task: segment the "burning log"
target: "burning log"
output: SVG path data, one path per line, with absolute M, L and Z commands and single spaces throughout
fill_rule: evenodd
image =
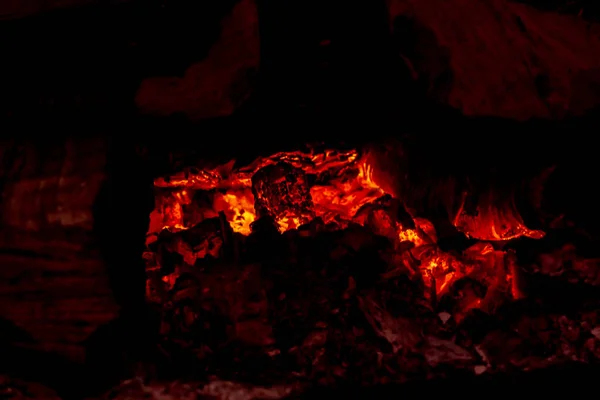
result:
M 258 270 L 258 266 L 222 264 L 203 271 L 196 271 L 194 279 L 181 277 L 168 303 L 177 307 L 166 314 L 170 328 L 164 338 L 167 342 L 184 340 L 178 346 L 209 364 L 209 370 L 215 370 L 211 360 L 218 354 L 252 354 L 260 348 L 267 365 L 277 365 L 282 360 L 293 369 L 279 369 L 271 374 L 301 373 L 309 379 L 330 382 L 340 379 L 359 379 L 363 382 L 374 382 L 380 379 L 394 379 L 420 370 L 435 371 L 450 368 L 474 368 L 475 373 L 481 373 L 482 369 L 493 371 L 514 362 L 532 365 L 545 362 L 535 353 L 535 362 L 519 329 L 507 336 L 499 327 L 502 323 L 499 307 L 487 299 L 486 290 L 504 295 L 509 289 L 504 251 L 494 251 L 490 244 L 473 247 L 464 258 L 456 257 L 454 263 L 470 261 L 473 265 L 455 268 L 455 274 L 465 277 L 450 282 L 438 305 L 426 304 L 424 290 L 417 280 L 401 274 L 381 280 L 360 276 L 371 274 L 375 266 L 388 259 L 377 253 L 383 249 L 375 243 L 387 238 L 369 233 L 369 228 L 353 225 L 340 232 L 316 232 L 306 235 L 292 229 L 283 235 L 287 244 L 304 250 L 282 253 L 276 265 Z M 257 376 L 241 366 L 234 355 L 228 364 L 218 367 L 248 376 Z M 570 343 L 560 351 L 591 355 L 594 350 L 584 351 Z M 478 256 L 481 270 L 503 262 L 502 268 L 478 272 L 474 265 Z M 501 352 L 503 339 L 508 339 L 506 355 Z M 481 301 L 489 313 L 476 309 Z M 310 247 L 322 249 L 321 253 L 311 253 Z M 369 354 L 379 354 L 378 359 L 369 358 Z M 267 250 L 261 260 L 270 258 Z M 590 342 L 588 348 L 595 349 L 594 343 Z M 254 246 L 249 240 L 243 246 Z M 499 277 L 498 289 L 493 285 Z
M 361 208 L 354 217 L 354 221 L 367 227 L 374 233 L 388 238 L 390 242 L 397 246 L 400 245 L 400 237 L 398 234 L 398 222 L 392 210 L 390 210 L 389 204 L 384 204 L 379 201 L 365 205 Z
M 255 208 L 259 216 L 272 216 L 282 229 L 297 227 L 310 221 L 314 216 L 313 204 L 306 174 L 303 170 L 286 163 L 281 162 L 274 165 L 267 166 L 257 171 L 252 177 L 252 187 L 255 200 Z
M 535 232 L 525 227 L 514 201 L 498 211 L 495 199 L 508 200 L 519 192 L 510 185 L 500 198 L 491 189 L 464 197 L 457 182 L 434 193 L 453 193 L 454 211 L 445 215 L 452 228 L 440 233 L 466 238 L 460 247 L 440 248 L 438 225 L 418 214 L 422 210 L 432 210 L 429 203 L 416 207 L 416 197 L 399 198 L 383 189 L 378 180 L 385 176 L 371 164 L 372 158 L 356 152 L 339 153 L 321 150 L 317 153 L 287 152 L 258 159 L 250 165 L 222 173 L 216 168 L 157 183 L 163 189 L 179 194 L 188 190 L 188 197 L 214 199 L 197 205 L 196 216 L 219 212 L 220 218 L 205 218 L 200 225 L 195 219 L 162 218 L 168 225 L 161 235 L 172 235 L 191 249 L 211 237 L 221 237 L 218 247 L 224 248 L 229 239 L 238 244 L 238 257 L 231 261 L 217 256 L 209 269 L 180 260 L 181 268 L 173 275 L 174 283 L 158 279 L 164 288 L 157 304 L 164 310 L 163 323 L 165 345 L 169 354 L 185 354 L 200 361 L 214 374 L 237 374 L 261 381 L 298 373 L 310 380 L 332 383 L 338 380 L 359 379 L 363 382 L 405 379 L 398 376 L 456 368 L 473 368 L 474 374 L 506 368 L 507 364 L 542 365 L 548 359 L 525 352 L 524 340 L 517 331 L 506 336 L 506 310 L 528 300 L 521 274 L 523 266 L 506 243 L 518 237 L 536 237 Z M 594 357 L 595 343 L 590 342 L 585 352 L 570 343 L 564 351 Z M 179 203 L 183 216 L 190 205 L 186 197 L 175 195 L 174 211 Z M 508 338 L 507 353 L 503 358 L 500 338 Z M 258 363 L 256 368 L 248 369 L 242 359 Z M 228 354 L 226 363 L 217 364 L 218 355 Z M 281 224 L 286 219 L 298 218 L 293 224 Z M 458 223 L 447 216 L 460 216 Z M 409 187 L 398 193 L 407 195 Z
M 385 192 L 402 201 L 412 215 L 427 219 L 434 224 L 440 243 L 449 238 L 464 239 L 465 235 L 472 239 L 495 241 L 506 241 L 522 237 L 538 239 L 544 236 L 545 231 L 561 226 L 576 225 L 591 235 L 598 237 L 596 213 L 592 213 L 597 197 L 582 171 L 594 169 L 587 154 L 576 162 L 549 156 L 558 151 L 559 145 L 547 145 L 543 154 L 535 157 L 528 155 L 537 153 L 536 148 L 517 149 L 510 139 L 504 145 L 489 150 L 490 158 L 480 159 L 481 155 L 470 154 L 461 147 L 464 142 L 458 137 L 455 144 L 447 143 L 454 151 L 432 151 L 426 140 L 421 140 L 416 136 L 410 136 L 400 141 L 390 141 L 383 145 L 367 146 L 365 157 L 367 163 L 372 166 L 372 179 Z M 502 168 L 493 160 L 507 158 L 510 154 L 514 162 Z M 478 169 L 472 168 L 473 157 L 478 157 Z
M 444 235 L 436 218 L 422 220 L 439 212 L 422 198 L 451 199 L 446 208 L 452 225 L 477 241 L 507 241 L 521 236 L 540 237 L 525 222 L 517 201 L 499 202 L 495 192 L 466 184 L 459 178 L 438 191 L 420 192 L 419 185 L 432 189 L 435 181 L 408 176 L 411 184 L 396 191 L 386 190 L 405 176 L 394 171 L 387 182 L 378 181 L 377 169 L 357 152 L 347 152 L 343 159 L 326 152 L 318 155 L 289 152 L 259 160 L 256 168 L 211 170 L 201 182 L 186 172 L 181 180 L 164 180 L 164 187 L 176 187 L 164 211 L 155 253 L 146 257 L 158 269 L 147 272 L 159 289 L 152 298 L 161 312 L 162 336 L 156 347 L 176 360 L 201 359 L 203 372 L 252 379 L 286 375 L 329 384 L 341 379 L 373 383 L 403 380 L 415 374 L 435 375 L 440 364 L 474 367 L 479 342 L 492 369 L 516 365 L 535 365 L 527 357 L 547 358 L 549 354 L 585 360 L 598 358 L 598 318 L 553 315 L 539 333 L 544 339 L 559 333 L 560 339 L 540 351 L 523 352 L 525 329 L 507 328 L 509 335 L 485 330 L 482 339 L 453 343 L 457 330 L 447 318 L 436 318 L 440 310 L 450 311 L 458 321 L 481 300 L 483 310 L 493 318 L 501 318 L 512 275 L 515 284 L 518 266 L 508 263 L 507 253 L 482 246 L 448 254 L 438 247 L 437 240 Z M 80 348 L 81 337 L 96 329 L 102 318 L 115 314 L 104 269 L 106 265 L 96 250 L 103 245 L 116 248 L 109 262 L 122 288 L 116 297 L 122 299 L 124 292 L 138 293 L 136 278 L 120 278 L 142 264 L 129 256 L 138 249 L 133 227 L 141 199 L 128 200 L 127 191 L 114 190 L 106 199 L 99 195 L 105 160 L 91 156 L 82 161 L 71 154 L 59 169 L 45 158 L 40 168 L 10 161 L 12 173 L 0 180 L 9 195 L 2 204 L 3 221 L 8 227 L 3 237 L 6 284 L 1 293 L 15 302 L 2 306 L 2 313 L 22 326 L 35 327 L 39 348 L 68 343 Z M 146 80 L 137 101 L 152 110 L 151 94 L 166 81 Z M 192 189 L 211 197 L 205 212 L 188 208 Z M 91 213 L 92 202 L 108 202 L 124 211 L 112 216 Z M 236 99 L 227 94 L 219 110 L 228 113 L 248 94 L 244 88 Z M 98 244 L 90 233 L 92 221 L 105 226 L 104 244 Z M 239 256 L 232 261 L 224 257 L 232 241 L 239 245 Z M 121 182 L 140 179 L 139 171 L 121 171 Z M 86 180 L 73 171 L 71 163 L 90 167 Z M 136 321 L 139 309 L 128 304 L 124 313 L 129 321 Z M 177 98 L 188 80 L 167 81 L 174 84 Z M 139 329 L 126 329 L 135 343 L 143 332 Z M 207 77 L 195 66 L 187 75 Z M 22 276 L 31 269 L 39 284 Z M 226 69 L 227 78 L 236 77 L 237 68 Z M 195 112 L 179 105 L 169 111 Z M 50 185 L 44 174 L 60 177 Z M 200 109 L 214 102 L 201 99 Z M 220 392 L 212 386 L 202 394 Z M 77 211 L 65 216 L 65 208 Z M 141 296 L 131 302 L 141 304 Z
M 223 256 L 224 246 L 231 242 L 232 230 L 230 226 L 227 222 L 222 212 L 219 217 L 207 219 L 189 229 L 183 230 L 179 233 L 183 244 L 188 245 L 194 259 L 203 259 L 207 257 L 218 258 Z M 190 262 L 189 265 L 194 265 L 194 262 Z M 184 256 L 184 261 L 188 261 Z
M 157 236 L 157 240 L 149 245 L 149 251 L 145 253 L 146 267 L 148 278 L 146 289 L 147 297 L 158 302 L 164 301 L 165 292 L 175 285 L 180 274 L 184 271 L 210 264 L 218 259 L 228 259 L 232 258 L 236 249 L 232 237 L 233 233 L 222 212 L 218 217 L 206 219 L 190 228 L 174 232 L 165 229 Z

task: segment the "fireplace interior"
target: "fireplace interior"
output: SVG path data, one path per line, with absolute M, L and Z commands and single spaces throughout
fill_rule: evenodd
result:
M 600 357 L 600 225 L 597 152 L 593 133 L 598 127 L 598 11 L 585 2 L 581 11 L 524 1 L 394 0 L 346 5 L 335 1 L 302 3 L 245 0 L 197 5 L 184 1 L 144 2 L 127 1 L 45 10 L 35 1 L 0 10 L 8 19 L 0 28 L 0 53 L 8 55 L 1 78 L 0 111 L 8 133 L 0 142 L 0 354 L 0 393 L 8 398 L 81 399 L 284 399 L 340 396 L 345 398 L 515 395 L 550 396 L 562 389 L 573 395 L 594 390 Z M 45 35 L 26 36 L 35 27 L 42 27 Z
M 568 157 L 556 158 L 554 144 L 516 147 L 518 134 L 484 153 L 486 159 L 460 147 L 469 135 L 452 138 L 456 146 L 432 151 L 429 137 L 407 134 L 403 139 L 383 137 L 374 142 L 305 145 L 295 150 L 257 156 L 252 162 L 220 162 L 179 154 L 184 166 L 154 177 L 154 202 L 143 255 L 146 266 L 146 300 L 160 317 L 159 345 L 166 361 L 156 373 L 163 376 L 196 374 L 271 388 L 272 393 L 297 393 L 300 387 L 345 387 L 352 383 L 367 386 L 458 377 L 495 377 L 597 361 L 598 271 L 594 232 L 581 227 L 577 201 L 571 205 L 565 189 L 575 190 L 576 172 L 583 169 Z M 450 162 L 455 157 L 466 157 L 467 162 Z M 590 210 L 587 220 L 597 218 Z

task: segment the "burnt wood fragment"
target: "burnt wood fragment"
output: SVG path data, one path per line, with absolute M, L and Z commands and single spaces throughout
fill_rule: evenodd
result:
M 259 170 L 252 177 L 252 187 L 255 200 L 255 209 L 259 216 L 271 215 L 278 222 L 290 219 L 297 219 L 296 226 L 309 222 L 313 216 L 313 207 L 312 200 L 306 174 L 303 170 L 294 167 L 286 163 L 281 162 L 274 165 L 270 165 Z

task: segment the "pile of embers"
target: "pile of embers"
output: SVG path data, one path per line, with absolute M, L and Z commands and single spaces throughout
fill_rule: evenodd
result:
M 270 208 L 264 198 L 247 235 L 238 231 L 246 226 L 215 205 L 224 197 L 223 190 L 213 190 L 210 202 L 205 200 L 206 189 L 189 201 L 184 201 L 178 219 L 155 236 L 144 256 L 148 264 L 147 298 L 162 314 L 160 349 L 165 358 L 159 367 L 158 376 L 165 379 L 186 378 L 213 383 L 200 389 L 188 389 L 197 394 L 244 393 L 247 397 L 278 398 L 312 384 L 332 386 L 346 382 L 368 385 L 438 377 L 455 370 L 476 375 L 503 371 L 536 369 L 567 361 L 591 362 L 600 359 L 600 302 L 596 296 L 583 297 L 563 304 L 527 290 L 527 283 L 541 277 L 592 288 L 600 284 L 598 260 L 583 260 L 570 245 L 524 258 L 504 244 L 473 240 L 467 250 L 443 252 L 437 247 L 434 226 L 418 218 L 398 219 L 398 203 L 386 194 L 364 204 L 347 220 L 328 220 L 311 204 L 309 218 L 295 212 L 300 222 L 289 228 L 290 213 L 283 230 L 281 217 L 259 210 Z M 253 181 L 253 199 L 261 200 L 260 186 Z M 181 191 L 170 190 L 169 197 L 181 199 Z M 202 211 L 199 204 L 210 204 L 210 212 Z M 136 390 L 153 391 L 135 382 Z M 166 207 L 160 222 L 169 218 Z M 236 211 L 238 217 L 248 211 Z

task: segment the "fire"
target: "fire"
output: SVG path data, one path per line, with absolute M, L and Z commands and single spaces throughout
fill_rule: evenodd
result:
M 442 256 L 438 256 L 431 259 L 425 261 L 424 265 L 424 269 L 430 277 L 438 277 L 435 281 L 436 287 L 436 293 L 443 293 L 447 288 L 456 278 L 456 274 L 452 269 L 450 263 L 450 258 Z
M 251 225 L 256 219 L 256 215 L 254 211 L 254 199 L 250 190 L 239 191 L 221 194 L 215 198 L 215 210 L 224 212 L 233 230 L 244 235 L 249 235 L 251 232 Z
M 277 221 L 278 227 L 281 232 L 284 232 L 288 230 L 297 228 L 302 225 L 301 224 L 300 218 L 296 217 L 291 217 L 287 216 L 282 218 Z
M 311 188 L 311 194 L 317 215 L 321 217 L 327 222 L 338 216 L 347 219 L 351 219 L 361 207 L 381 197 L 384 193 L 372 180 L 372 169 L 365 163 L 360 163 L 356 170 L 357 174 L 349 179 L 340 178 L 332 180 L 326 185 L 316 185 Z
M 423 240 L 421 238 L 414 229 L 405 229 L 404 230 L 400 230 L 399 235 L 400 240 L 403 241 L 408 241 L 414 243 L 417 247 L 424 244 Z
M 459 210 L 453 222 L 456 227 L 468 236 L 481 240 L 498 241 L 504 241 L 513 239 L 524 236 L 536 239 L 542 238 L 545 233 L 538 230 L 531 230 L 526 227 L 513 202 L 509 201 L 504 202 L 499 206 L 494 200 L 494 193 L 490 192 L 484 194 L 480 200 L 475 216 L 467 215 L 464 210 L 465 195 L 463 201 Z
M 175 232 L 188 229 L 207 219 L 221 215 L 235 233 L 247 236 L 252 233 L 252 224 L 264 215 L 272 216 L 281 232 L 297 228 L 317 218 L 342 228 L 351 223 L 365 223 L 366 219 L 358 217 L 359 211 L 368 205 L 373 204 L 387 194 L 382 188 L 386 184 L 375 182 L 373 166 L 355 150 L 345 151 L 328 150 L 314 153 L 284 152 L 256 160 L 248 166 L 236 169 L 233 162 L 211 169 L 188 168 L 175 176 L 156 178 L 156 208 L 151 217 L 150 236 L 164 230 Z M 414 245 L 404 262 L 408 269 L 418 270 L 428 285 L 439 295 L 448 291 L 451 285 L 462 277 L 476 276 L 486 280 L 492 269 L 505 268 L 498 261 L 499 253 L 488 243 L 476 245 L 460 256 L 443 253 L 436 247 L 437 237 L 434 226 L 430 221 L 411 215 L 414 226 L 402 226 L 403 222 L 391 220 L 388 224 L 398 242 L 410 242 Z M 503 208 L 497 208 L 490 197 L 481 203 L 476 216 L 468 215 L 462 206 L 452 223 L 468 236 L 481 240 L 494 242 L 510 240 L 522 236 L 540 238 L 545 233 L 527 229 L 513 204 L 509 204 Z M 510 282 L 514 271 L 505 270 L 502 275 Z M 171 277 L 163 277 L 164 283 L 174 284 Z M 192 261 L 202 257 L 196 248 Z M 513 283 L 513 296 L 519 296 Z M 212 254 L 213 249 L 202 250 Z M 477 300 L 477 304 L 486 302 Z

